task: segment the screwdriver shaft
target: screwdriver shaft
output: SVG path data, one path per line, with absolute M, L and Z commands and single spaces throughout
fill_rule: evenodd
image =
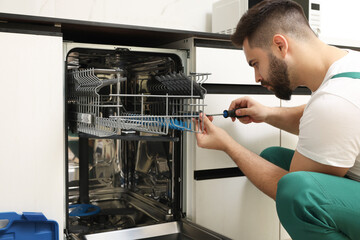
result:
M 223 116 L 224 118 L 233 117 L 240 118 L 249 116 L 247 115 L 239 115 L 241 116 L 236 115 L 236 110 L 240 109 L 242 108 L 235 108 L 237 109 L 229 110 L 224 110 L 223 113 L 215 114 L 207 114 L 207 116 Z

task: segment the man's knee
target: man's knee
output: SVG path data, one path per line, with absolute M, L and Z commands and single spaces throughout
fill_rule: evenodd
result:
M 260 153 L 260 156 L 267 160 L 268 161 L 286 170 L 289 170 L 291 162 L 292 156 L 293 158 L 294 151 L 286 148 L 280 147 L 271 147 L 267 148 Z
M 278 183 L 277 190 L 276 200 L 278 213 L 280 213 L 279 218 L 283 211 L 287 212 L 292 211 L 298 207 L 301 207 L 308 204 L 307 201 L 309 200 L 308 195 L 309 192 L 312 191 L 314 184 L 311 177 L 308 172 L 300 171 L 298 172 L 293 172 L 289 173 L 282 177 Z
M 323 193 L 310 172 L 301 171 L 297 172 L 288 173 L 278 181 L 276 200 L 276 208 L 280 221 L 289 232 L 298 232 L 302 227 L 304 222 L 311 221 L 311 219 L 315 219 L 317 214 L 315 209 L 322 204 Z
M 275 156 L 273 155 L 277 155 L 278 149 L 280 149 L 280 147 L 270 147 L 265 149 L 260 153 L 260 155 L 261 157 L 269 161 Z

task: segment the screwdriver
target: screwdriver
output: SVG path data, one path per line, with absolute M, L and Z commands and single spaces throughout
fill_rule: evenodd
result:
M 240 118 L 249 116 L 247 115 L 242 115 L 240 116 L 236 115 L 235 111 L 242 108 L 235 108 L 237 109 L 229 110 L 224 110 L 223 113 L 217 114 L 209 114 L 206 116 L 223 116 L 224 118 L 233 117 Z

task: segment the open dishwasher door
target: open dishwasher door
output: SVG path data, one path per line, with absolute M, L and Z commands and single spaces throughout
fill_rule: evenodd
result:
M 230 240 L 230 238 L 227 238 L 207 229 L 190 222 L 182 220 L 183 221 L 165 223 L 149 226 L 141 227 L 110 232 L 106 233 L 102 233 L 84 236 L 88 240 L 118 239 L 132 240 L 130 239 L 140 239 L 163 240 L 224 240 Z

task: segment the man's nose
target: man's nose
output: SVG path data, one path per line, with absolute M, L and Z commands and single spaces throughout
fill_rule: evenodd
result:
M 258 83 L 262 81 L 263 79 L 258 70 L 255 69 L 255 79 L 256 83 Z

